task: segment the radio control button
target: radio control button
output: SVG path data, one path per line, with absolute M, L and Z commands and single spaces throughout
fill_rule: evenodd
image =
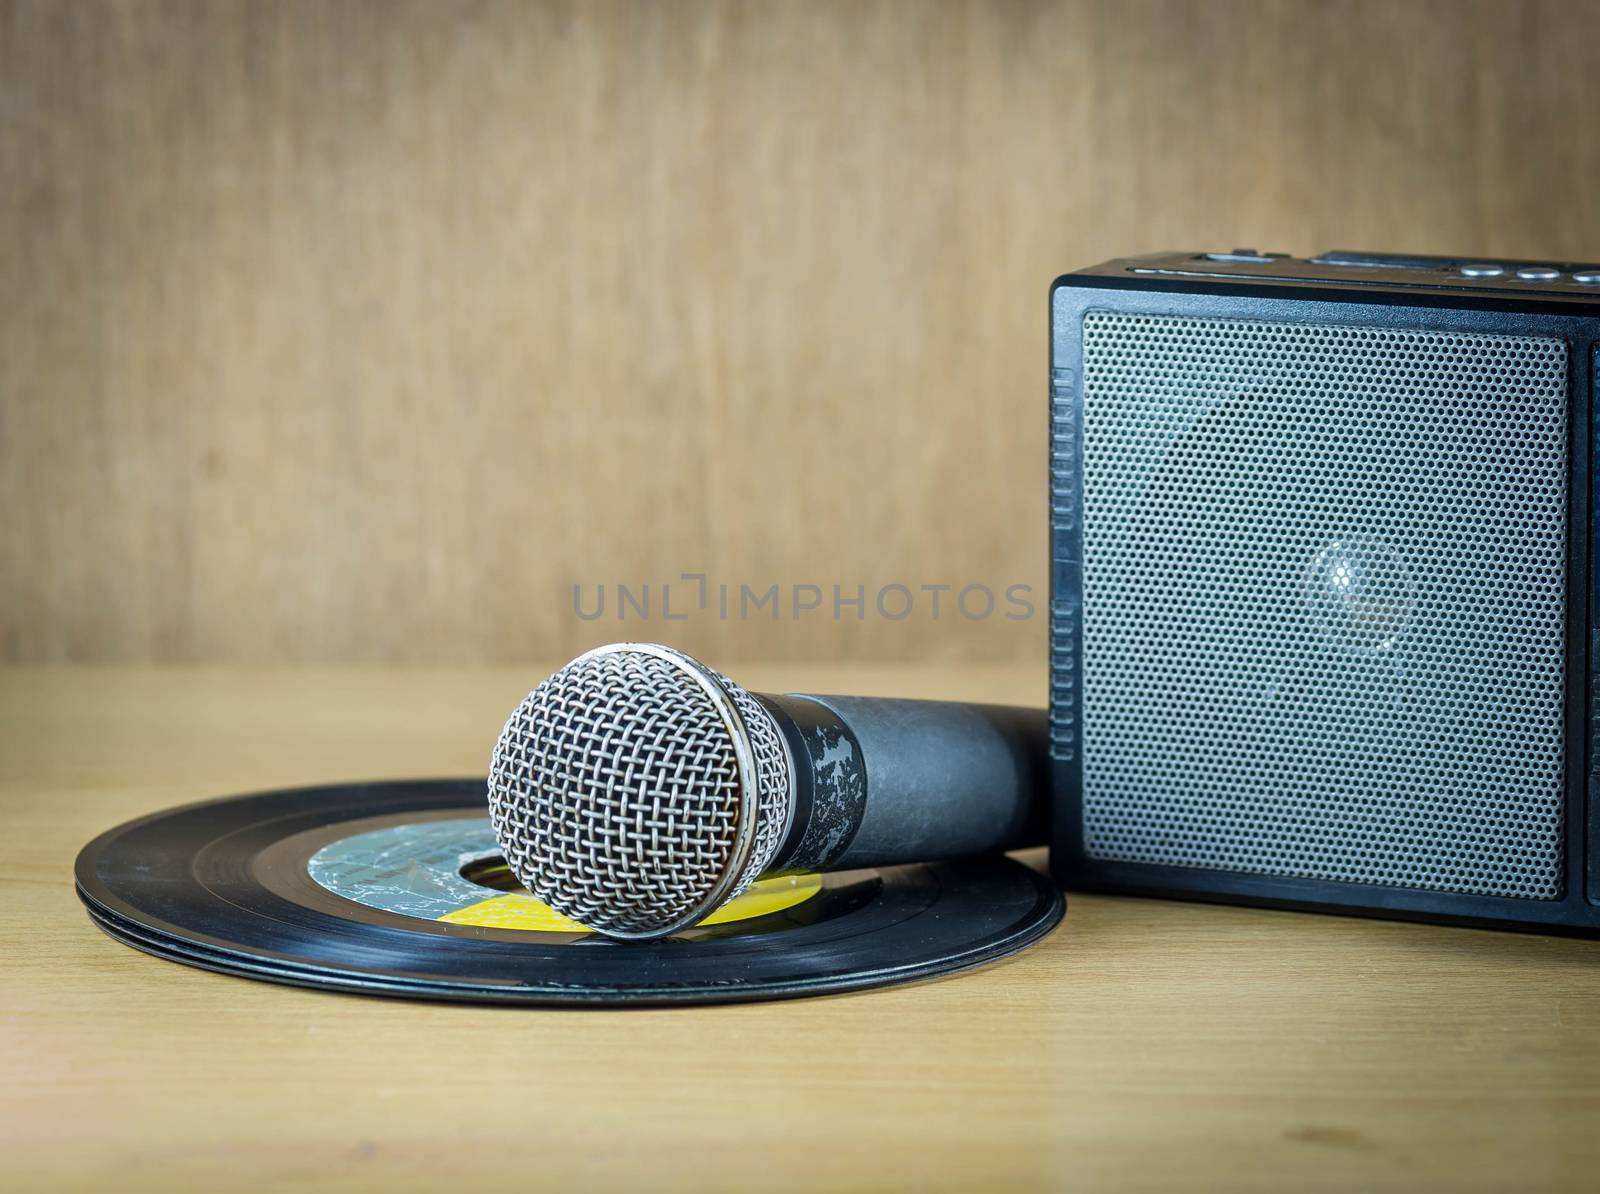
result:
M 1516 275 L 1519 279 L 1531 281 L 1551 281 L 1560 278 L 1560 271 L 1546 267 L 1524 267 L 1517 270 Z
M 1592 285 L 1600 284 L 1600 270 L 1586 270 L 1573 273 L 1570 280 L 1578 283 Z
M 1502 266 L 1491 264 L 1483 263 L 1481 264 L 1466 264 L 1461 266 L 1459 271 L 1462 276 L 1470 278 L 1485 278 L 1501 276 L 1505 271 Z

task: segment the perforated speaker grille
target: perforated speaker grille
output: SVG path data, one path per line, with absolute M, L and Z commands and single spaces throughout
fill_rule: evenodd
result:
M 1083 328 L 1083 824 L 1087 854 L 1097 858 L 1536 899 L 1560 896 L 1567 507 L 1567 363 L 1565 343 L 1551 338 L 1090 313 Z

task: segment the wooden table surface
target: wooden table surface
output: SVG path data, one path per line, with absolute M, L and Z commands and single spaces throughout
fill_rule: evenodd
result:
M 13 670 L 0 673 L 0 1187 L 168 1190 L 203 1186 L 598 1190 L 925 1189 L 1523 1190 L 1600 1187 L 1600 943 L 1179 903 L 1073 896 L 1064 925 L 1032 951 L 982 971 L 878 992 L 746 1006 L 646 1011 L 539 1010 L 443 1005 L 319 993 L 210 974 L 141 955 L 93 929 L 71 888 L 72 859 L 89 837 L 127 818 L 193 799 L 270 787 L 364 778 L 481 773 L 503 716 L 544 669 L 509 670 Z M 736 668 L 751 686 L 1031 701 L 1043 696 L 1038 668 L 795 668 Z

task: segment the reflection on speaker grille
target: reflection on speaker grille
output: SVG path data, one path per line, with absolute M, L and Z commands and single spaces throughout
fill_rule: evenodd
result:
M 1086 852 L 1098 858 L 1523 898 L 1558 899 L 1562 873 L 1563 689 L 1567 531 L 1567 362 L 1565 342 L 1553 338 L 1089 313 L 1084 326 L 1083 806 Z

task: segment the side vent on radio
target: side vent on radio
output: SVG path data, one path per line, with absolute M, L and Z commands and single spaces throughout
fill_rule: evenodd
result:
M 1078 658 L 1081 622 L 1081 558 L 1067 546 L 1077 541 L 1081 515 L 1078 479 L 1080 444 L 1074 373 L 1067 368 L 1052 369 L 1050 411 L 1051 537 L 1050 676 L 1050 747 L 1052 758 L 1065 761 L 1075 758 L 1079 728 Z

